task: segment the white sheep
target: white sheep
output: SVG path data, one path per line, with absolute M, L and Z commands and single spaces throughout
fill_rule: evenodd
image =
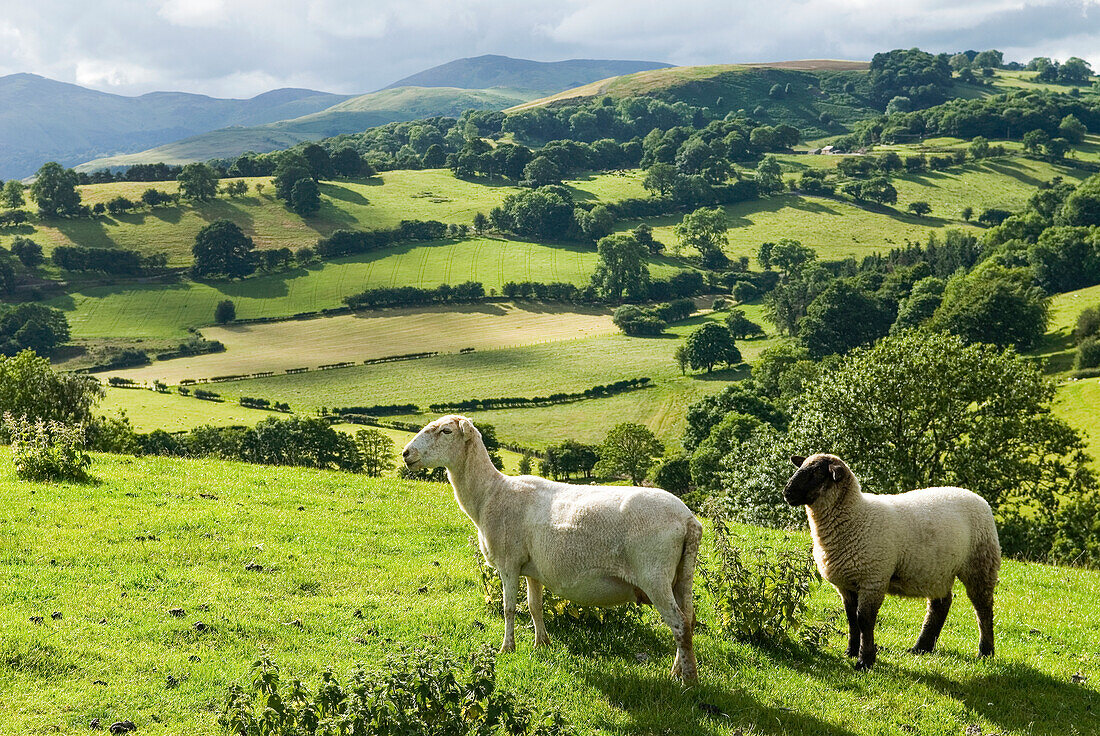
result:
M 458 504 L 477 527 L 480 551 L 502 578 L 505 625 L 502 652 L 514 651 L 514 619 L 520 576 L 527 577 L 527 596 L 537 647 L 549 643 L 543 621 L 542 594 L 544 584 L 561 596 L 582 605 L 613 606 L 631 602 L 652 603 L 672 632 L 678 647 L 672 673 L 690 683 L 698 678 L 692 640 L 694 621 L 692 581 L 703 526 L 687 507 L 674 495 L 656 488 L 581 486 L 561 483 L 534 476 L 505 476 L 493 466 L 480 434 L 468 418 L 447 415 L 425 426 L 405 447 L 402 455 L 409 469 L 446 467 Z
M 819 453 L 808 458 L 795 456 L 790 459 L 798 469 L 784 490 L 785 500 L 793 506 L 805 504 L 814 543 L 814 558 L 823 577 L 836 588 L 844 603 L 849 629 L 848 657 L 858 657 L 856 669 L 869 669 L 876 660 L 874 630 L 877 613 L 886 593 L 928 599 L 928 609 L 920 635 L 910 652 L 918 654 L 932 652 L 948 614 L 955 578 L 962 582 L 977 614 L 980 631 L 979 657 L 994 654 L 993 621 L 993 594 L 1000 565 L 1000 547 L 994 517 L 986 500 L 968 490 L 951 487 L 928 488 L 895 495 L 863 494 L 858 479 L 839 457 Z

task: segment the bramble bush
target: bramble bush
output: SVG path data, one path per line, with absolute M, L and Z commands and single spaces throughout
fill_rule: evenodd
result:
M 86 481 L 89 477 L 87 471 L 92 459 L 85 449 L 85 432 L 81 425 L 41 419 L 32 420 L 6 412 L 3 416 L 3 424 L 10 438 L 11 450 L 18 477 L 31 481 Z
M 297 677 L 284 684 L 278 666 L 265 654 L 253 664 L 253 679 L 248 689 L 233 684 L 228 691 L 219 722 L 226 732 L 238 736 L 302 736 L 306 734 L 396 736 L 415 734 L 426 736 L 450 736 L 500 734 L 511 736 L 563 736 L 574 733 L 557 712 L 537 710 L 519 700 L 514 693 L 496 688 L 495 656 L 487 648 L 473 655 L 468 666 L 447 651 L 420 650 L 404 651 L 390 658 L 382 672 L 372 673 L 358 665 L 342 685 L 329 669 L 323 672 L 316 691 L 310 691 Z

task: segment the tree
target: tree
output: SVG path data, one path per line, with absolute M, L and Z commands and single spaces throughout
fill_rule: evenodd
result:
M 64 168 L 56 162 L 48 162 L 39 169 L 30 190 L 32 196 L 36 201 L 40 215 L 53 217 L 76 214 L 79 210 L 81 198 L 76 188 L 78 178 L 73 170 Z
M 530 475 L 532 471 L 532 459 L 530 454 L 524 452 L 518 465 L 518 475 Z
M 219 301 L 215 309 L 214 316 L 216 324 L 226 324 L 236 319 L 236 310 L 234 302 L 226 298 L 225 300 Z
M 682 375 L 686 375 L 686 371 L 690 366 L 690 359 L 688 351 L 685 345 L 681 344 L 674 350 L 674 359 L 681 371 Z
M 675 495 L 681 496 L 691 490 L 692 482 L 689 458 L 685 453 L 663 458 L 659 463 L 652 476 L 654 485 Z
M 656 457 L 663 453 L 663 447 L 652 431 L 642 425 L 628 422 L 619 424 L 609 432 L 599 449 L 599 461 L 596 466 L 597 472 L 605 476 L 628 476 L 635 485 L 645 478 Z
M 586 238 L 592 241 L 596 241 L 612 233 L 614 226 L 614 217 L 609 209 L 603 205 L 597 205 L 590 210 L 586 211 L 580 208 L 575 209 L 575 219 L 581 231 Z
M 598 263 L 590 281 L 601 297 L 614 301 L 620 301 L 624 295 L 631 297 L 644 297 L 649 280 L 649 271 L 647 262 L 648 250 L 631 236 L 618 234 L 602 238 L 597 245 Z
M 1085 126 L 1074 114 L 1069 114 L 1062 118 L 1058 128 L 1060 136 L 1066 139 L 1071 143 L 1075 144 L 1079 144 L 1083 142 L 1089 130 Z
M 218 190 L 218 180 L 215 171 L 207 164 L 195 162 L 187 164 L 183 167 L 177 177 L 180 193 L 184 198 L 197 201 L 207 201 L 215 198 Z
M 301 153 L 306 162 L 312 177 L 315 182 L 324 179 L 331 179 L 335 174 L 333 163 L 329 153 L 322 147 L 315 143 L 311 143 L 304 146 Z
M 643 187 L 648 191 L 656 193 L 659 197 L 666 197 L 673 191 L 680 176 L 675 167 L 668 163 L 658 162 L 653 164 L 646 170 L 646 174 L 643 180 Z
M 245 434 L 241 440 L 240 457 L 246 462 L 274 465 L 285 465 L 332 469 L 356 472 L 362 468 L 362 462 L 355 441 L 348 435 L 332 428 L 325 419 L 314 417 L 294 417 L 282 420 L 273 417 L 263 420 Z
M 642 308 L 635 305 L 622 305 L 616 309 L 613 315 L 613 324 L 625 334 L 633 336 L 650 335 L 659 335 L 668 324 L 651 310 Z
M 1040 129 L 1034 129 L 1024 134 L 1022 138 L 1022 144 L 1025 152 L 1035 155 L 1039 154 L 1049 141 L 1049 135 L 1044 131 Z
M 477 212 L 473 217 L 472 223 L 475 232 L 481 233 L 487 231 L 489 224 L 489 219 L 483 212 Z
M 231 278 L 242 278 L 252 273 L 256 267 L 253 250 L 254 246 L 252 239 L 244 234 L 240 227 L 231 221 L 223 219 L 214 222 L 202 228 L 196 236 L 192 251 L 194 258 L 193 270 L 196 275 L 205 277 L 220 276 Z
M 973 61 L 973 66 L 984 69 L 995 69 L 1000 68 L 1003 64 L 1003 53 L 994 49 L 978 52 Z
M 1059 224 L 1077 226 L 1087 226 L 1100 225 L 1100 174 L 1094 174 L 1084 181 L 1067 197 L 1056 219 Z
M 362 462 L 363 472 L 370 477 L 378 477 L 395 467 L 395 445 L 392 439 L 379 429 L 370 428 L 358 431 L 355 435 L 355 439 Z
M 660 253 L 664 246 L 658 241 L 654 239 L 652 227 L 644 222 L 635 227 L 630 233 L 641 245 L 645 246 L 650 253 L 655 255 Z
M 802 452 L 826 448 L 845 459 L 866 486 L 887 494 L 934 486 L 959 486 L 975 491 L 989 502 L 997 516 L 1005 552 L 1017 552 L 1038 538 L 1049 548 L 1060 509 L 1096 483 L 1086 466 L 1091 459 L 1081 451 L 1084 444 L 1079 435 L 1050 411 L 1055 387 L 1028 358 L 989 345 L 969 344 L 951 335 L 909 332 L 883 339 L 872 348 L 856 350 L 801 394 L 790 435 Z
M 425 168 L 443 168 L 446 164 L 446 153 L 441 145 L 437 143 L 428 147 L 423 156 L 422 163 Z
M 697 249 L 704 263 L 711 263 L 725 258 L 723 249 L 728 245 L 727 231 L 729 227 L 728 218 L 720 207 L 700 208 L 686 215 L 673 231 L 681 248 L 687 246 Z
M 1063 226 L 1054 226 L 1044 229 L 1036 242 L 1027 246 L 1027 261 L 1034 270 L 1036 282 L 1049 293 L 1066 292 L 1100 283 L 1100 238 L 1094 228 Z
M 300 152 L 288 151 L 280 155 L 277 162 L 273 179 L 276 198 L 289 203 L 291 199 L 293 186 L 303 178 L 312 178 L 312 172 L 306 159 Z
M 684 343 L 689 363 L 692 369 L 705 368 L 709 374 L 715 365 L 721 364 L 734 365 L 741 362 L 742 357 L 729 330 L 717 323 L 710 322 L 697 329 L 689 335 Z
M 731 335 L 735 339 L 746 339 L 764 335 L 763 327 L 748 319 L 742 309 L 732 309 L 725 319 L 725 324 Z
M 928 215 L 931 211 L 931 205 L 925 201 L 914 201 L 909 204 L 907 208 L 909 211 L 918 216 L 923 216 Z
M 932 329 L 949 332 L 969 342 L 989 343 L 1001 347 L 1014 346 L 1021 350 L 1027 350 L 1037 346 L 1045 332 L 1049 317 L 1049 303 L 1041 288 L 1034 285 L 1032 272 L 1025 268 L 1007 268 L 988 260 L 968 274 L 959 274 L 948 281 L 943 301 L 933 316 L 930 325 Z
M 70 328 L 64 313 L 57 309 L 34 303 L 22 303 L 14 305 L 0 305 L 0 355 L 14 355 L 29 348 L 40 355 L 48 355 L 59 345 L 70 339 Z
M 973 207 L 968 205 L 963 207 L 960 213 L 964 221 L 968 222 L 972 219 L 974 212 Z
M 362 175 L 364 161 L 356 149 L 350 146 L 344 146 L 332 153 L 331 162 L 334 174 L 337 176 L 348 178 L 354 178 Z
M 560 183 L 561 179 L 561 173 L 558 167 L 549 157 L 540 155 L 536 157 L 523 168 L 523 178 L 525 182 L 534 187 Z
M 23 184 L 19 181 L 14 179 L 5 183 L 0 191 L 0 205 L 13 209 L 23 207 L 25 203 L 24 190 Z
M 872 295 L 863 292 L 848 279 L 840 279 L 833 282 L 813 300 L 807 308 L 805 316 L 798 325 L 798 336 L 813 358 L 819 360 L 829 355 L 846 353 L 856 347 L 869 344 L 888 332 L 894 317 L 891 311 Z
M 43 250 L 40 245 L 28 238 L 22 236 L 18 236 L 13 239 L 11 246 L 11 251 L 27 268 L 32 268 L 44 262 Z
M 40 356 L 31 350 L 24 350 L 10 357 L 0 353 L 0 407 L 14 416 L 37 420 L 52 420 L 73 424 L 91 420 L 93 406 L 103 397 L 104 391 L 96 379 L 88 375 L 53 371 L 48 359 Z M 0 438 L 4 431 L 0 424 Z
M 301 217 L 305 217 L 315 214 L 320 208 L 321 203 L 319 187 L 316 181 L 312 178 L 307 177 L 299 180 L 293 184 L 289 201 L 292 210 Z
M 778 161 L 774 155 L 768 155 L 757 165 L 756 172 L 756 181 L 758 189 L 762 194 L 766 194 L 783 191 L 783 186 L 781 171 Z

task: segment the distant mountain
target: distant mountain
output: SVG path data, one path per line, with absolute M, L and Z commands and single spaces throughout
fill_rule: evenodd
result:
M 495 55 L 485 55 L 455 60 L 417 73 L 393 83 L 386 88 L 414 86 L 423 87 L 453 87 L 469 89 L 483 89 L 499 87 L 531 91 L 546 94 L 584 85 L 595 81 L 636 72 L 670 67 L 666 63 L 643 61 L 578 59 L 555 62 L 542 62 Z
M 189 137 L 140 152 L 102 157 L 77 166 L 77 170 L 90 171 L 103 168 L 117 168 L 142 163 L 162 162 L 175 164 L 236 156 L 247 151 L 261 153 L 289 147 L 300 142 L 356 132 L 388 123 L 437 116 L 457 117 L 466 109 L 502 109 L 532 99 L 537 94 L 505 89 L 472 89 L 407 87 L 380 91 L 347 99 L 325 110 L 296 118 L 257 126 L 224 128 Z
M 350 97 L 303 89 L 279 89 L 248 99 L 223 99 L 178 92 L 157 92 L 131 97 L 101 92 L 31 74 L 14 74 L 0 78 L 0 179 L 29 176 L 45 161 L 54 160 L 69 166 L 101 155 L 141 150 L 196 134 L 232 125 L 256 125 L 298 117 L 323 110 Z

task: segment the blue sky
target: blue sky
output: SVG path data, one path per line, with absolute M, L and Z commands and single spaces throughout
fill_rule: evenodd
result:
M 875 51 L 915 46 L 938 52 L 997 47 L 1010 59 L 1080 56 L 1100 67 L 1100 0 L 977 0 L 785 0 L 745 2 L 710 0 L 257 0 L 0 0 L 0 73 L 29 72 L 120 94 L 139 94 L 155 90 L 180 90 L 222 96 L 250 96 L 276 87 L 299 86 L 344 93 L 369 92 L 406 75 L 455 58 L 491 53 L 543 60 L 574 58 L 622 58 L 693 64 L 814 58 L 868 59 Z

